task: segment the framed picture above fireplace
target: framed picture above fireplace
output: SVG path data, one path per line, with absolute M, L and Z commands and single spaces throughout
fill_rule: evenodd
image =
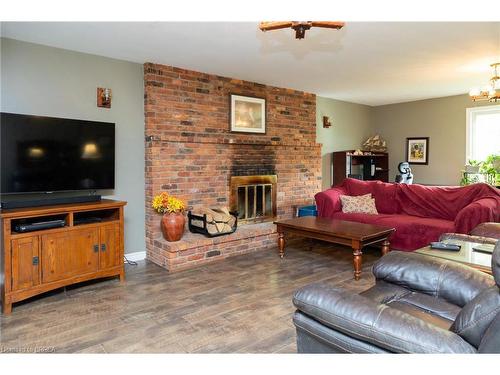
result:
M 266 134 L 266 100 L 262 98 L 236 95 L 230 94 L 230 128 L 231 132 L 255 133 Z

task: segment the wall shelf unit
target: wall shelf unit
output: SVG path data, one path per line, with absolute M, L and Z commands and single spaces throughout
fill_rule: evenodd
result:
M 385 182 L 389 182 L 388 153 L 380 152 L 373 152 L 368 155 L 366 150 L 363 155 L 354 155 L 354 150 L 332 152 L 332 184 L 333 186 L 341 184 L 346 178 L 351 177 L 363 180 L 379 180 Z

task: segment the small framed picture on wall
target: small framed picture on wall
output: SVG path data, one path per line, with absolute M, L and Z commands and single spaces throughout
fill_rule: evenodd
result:
M 255 133 L 266 134 L 266 100 L 262 98 L 236 95 L 230 94 L 230 128 L 231 132 Z
M 410 164 L 423 165 L 428 165 L 429 157 L 429 137 L 412 137 L 406 139 L 406 159 Z

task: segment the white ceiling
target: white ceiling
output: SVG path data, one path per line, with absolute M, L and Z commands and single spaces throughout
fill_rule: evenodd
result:
M 314 29 L 307 32 L 305 40 L 296 40 L 290 29 L 262 33 L 257 27 L 258 23 L 240 22 L 120 22 L 106 23 L 4 22 L 1 29 L 3 37 L 16 39 L 140 63 L 154 62 L 267 84 L 312 92 L 321 96 L 370 105 L 379 105 L 467 93 L 471 87 L 486 84 L 490 75 L 489 64 L 500 59 L 500 22 L 493 23 L 403 22 L 398 23 L 348 22 L 342 30 Z

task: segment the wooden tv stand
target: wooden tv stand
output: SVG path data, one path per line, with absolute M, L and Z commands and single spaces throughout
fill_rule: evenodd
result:
M 20 301 L 44 292 L 79 282 L 103 277 L 118 276 L 124 282 L 124 218 L 123 213 L 126 202 L 103 199 L 99 202 L 72 204 L 1 210 L 0 217 L 2 221 L 1 284 L 2 311 L 5 315 L 11 313 L 12 303 Z M 54 220 L 61 219 L 65 221 L 65 227 L 53 228 L 21 233 L 14 230 L 17 224 Z

